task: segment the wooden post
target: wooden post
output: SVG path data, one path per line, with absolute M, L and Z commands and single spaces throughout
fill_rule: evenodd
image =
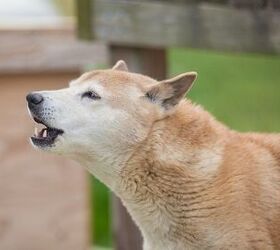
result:
M 91 23 L 92 17 L 94 3 L 90 0 L 77 0 L 75 1 L 76 7 L 76 11 L 77 20 L 79 28 L 77 31 L 78 31 L 78 37 L 82 39 L 89 40 L 90 40 L 93 38 L 92 29 L 92 21 Z
M 151 48 L 127 47 L 123 46 L 111 45 L 110 48 L 111 63 L 112 65 L 118 60 L 122 59 L 126 61 L 128 65 L 130 71 L 145 74 L 159 80 L 164 79 L 166 76 L 167 66 L 166 51 L 165 49 Z M 113 236 L 116 250 L 142 250 L 142 238 L 138 228 L 135 225 L 130 216 L 127 212 L 125 208 L 117 197 L 113 196 L 112 200 L 113 206 Z

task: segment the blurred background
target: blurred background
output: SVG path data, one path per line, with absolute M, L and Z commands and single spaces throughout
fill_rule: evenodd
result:
M 7 250 L 58 250 L 101 249 L 134 250 L 141 249 L 141 237 L 118 200 L 100 183 L 77 164 L 61 157 L 34 151 L 29 144 L 28 137 L 33 134 L 34 125 L 28 116 L 24 97 L 29 91 L 66 87 L 69 81 L 87 70 L 110 67 L 117 59 L 125 59 L 132 71 L 140 72 L 161 79 L 187 71 L 198 71 L 198 79 L 188 98 L 203 106 L 220 120 L 232 128 L 241 131 L 280 132 L 280 5 L 278 0 L 220 0 L 204 1 L 178 0 L 170 1 L 114 0 L 0 0 L 0 110 L 1 114 L 0 137 L 0 249 Z

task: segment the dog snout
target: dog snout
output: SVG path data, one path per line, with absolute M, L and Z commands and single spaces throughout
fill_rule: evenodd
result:
M 26 99 L 28 103 L 29 106 L 32 106 L 41 104 L 44 100 L 43 96 L 41 94 L 37 93 L 29 93 L 26 97 Z

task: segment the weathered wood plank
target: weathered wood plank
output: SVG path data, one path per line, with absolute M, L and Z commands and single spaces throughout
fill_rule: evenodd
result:
M 280 1 L 278 0 L 228 0 L 229 4 L 235 7 L 240 8 L 248 8 L 252 9 L 256 8 L 261 9 L 269 8 L 278 9 L 280 8 Z
M 133 72 L 136 72 L 148 75 L 157 79 L 164 79 L 166 75 L 167 67 L 166 50 L 158 48 L 159 49 L 153 49 L 137 47 L 127 47 L 114 45 L 110 45 L 110 58 L 111 64 L 114 64 L 117 60 L 121 59 L 125 60 L 128 64 L 129 69 Z M 117 250 L 142 250 L 142 238 L 140 234 L 139 230 L 135 225 L 130 216 L 127 212 L 125 208 L 121 203 L 119 199 L 114 196 L 113 199 L 113 231 L 116 249 Z
M 115 196 L 112 197 L 112 202 L 113 222 L 112 220 L 113 228 L 113 238 L 114 242 L 113 244 L 116 250 L 142 250 L 142 238 L 138 228 L 135 225 L 131 218 L 126 209 L 122 204 L 120 200 Z
M 248 8 L 252 9 L 255 8 L 265 8 L 268 1 L 260 0 L 232 0 L 228 0 L 228 3 L 232 6 L 236 7 L 237 8 Z
M 97 39 L 108 42 L 125 45 L 157 47 L 181 46 L 229 51 L 263 52 L 268 53 L 280 53 L 280 12 L 272 9 L 260 10 L 237 9 L 225 6 L 201 3 L 197 4 L 174 4 L 166 2 L 139 2 L 104 0 L 95 0 L 94 15 L 94 32 Z
M 93 65 L 104 64 L 107 58 L 107 51 L 105 45 L 100 43 L 83 41 L 77 39 L 73 23 L 72 25 L 53 25 L 33 27 L 28 26 L 12 29 L 12 25 L 6 28 L 2 26 L 0 29 L 0 73 L 12 73 L 45 72 L 76 72 L 82 70 L 85 66 L 89 64 Z

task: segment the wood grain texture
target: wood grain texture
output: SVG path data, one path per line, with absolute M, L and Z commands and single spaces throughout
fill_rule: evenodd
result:
M 77 72 L 83 69 L 86 65 L 90 64 L 94 66 L 105 63 L 107 58 L 106 49 L 104 44 L 81 41 L 77 39 L 73 24 L 69 26 L 59 25 L 58 26 L 42 27 L 38 26 L 37 28 L 28 27 L 17 29 L 12 29 L 11 27 L 4 29 L 3 26 L 0 30 L 0 73 L 16 73 L 39 72 Z
M 0 108 L 1 116 L 0 139 L 0 250 L 84 250 L 89 249 L 90 243 L 89 206 L 87 180 L 86 172 L 75 163 L 60 157 L 34 150 L 29 143 L 28 139 L 33 133 L 34 124 L 29 117 L 26 108 L 25 94 L 33 90 L 58 88 L 66 86 L 69 80 L 78 75 L 72 73 L 59 75 L 36 75 L 0 76 Z
M 126 45 L 157 47 L 162 47 L 179 46 L 227 51 L 278 53 L 280 52 L 280 12 L 271 8 L 263 10 L 255 9 L 236 9 L 232 7 L 204 3 L 194 4 L 174 4 L 166 2 L 135 2 L 127 1 L 95 0 L 93 28 L 96 39 L 108 42 Z
M 235 7 L 240 8 L 248 8 L 253 9 L 251 8 L 263 9 L 268 8 L 279 9 L 280 7 L 280 1 L 278 0 L 241 0 L 228 0 L 229 4 Z

